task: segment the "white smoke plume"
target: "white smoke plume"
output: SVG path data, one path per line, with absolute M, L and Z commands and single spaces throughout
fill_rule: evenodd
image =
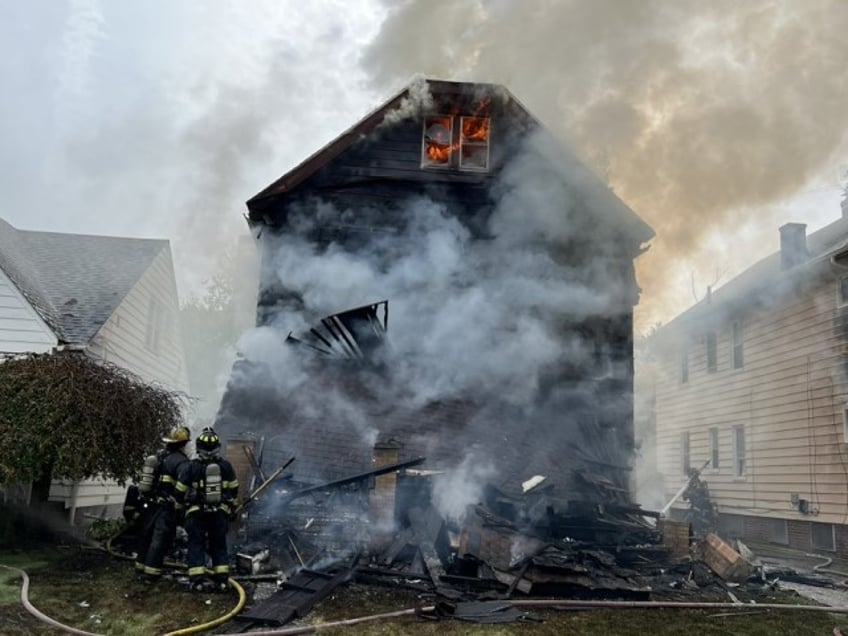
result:
M 482 501 L 483 489 L 486 484 L 497 477 L 497 470 L 488 458 L 476 456 L 472 451 L 457 467 L 443 475 L 434 477 L 433 490 L 433 504 L 442 516 L 447 520 L 461 522 L 465 517 L 468 507 Z

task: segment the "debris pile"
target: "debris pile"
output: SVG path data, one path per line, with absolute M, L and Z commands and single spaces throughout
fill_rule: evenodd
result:
M 510 495 L 491 485 L 485 488 L 481 502 L 468 506 L 462 520 L 444 519 L 419 485 L 426 472 L 411 469 L 425 459 L 421 458 L 327 483 L 307 486 L 283 477 L 251 505 L 238 533 L 242 542 L 236 546 L 236 564 L 240 579 L 257 583 L 252 602 L 229 629 L 282 625 L 309 612 L 313 606 L 341 584 L 356 583 L 408 588 L 438 602 L 460 604 L 499 601 L 521 597 L 540 597 L 651 600 L 658 590 L 681 592 L 721 583 L 720 575 L 692 557 L 690 524 L 659 519 L 660 514 L 632 504 L 558 500 L 553 485 L 541 486 L 543 479 L 527 485 L 522 495 Z M 396 499 L 394 532 L 386 533 L 373 526 L 369 498 L 375 475 L 398 472 L 397 492 L 416 494 Z
M 713 531 L 696 540 L 691 521 L 676 521 L 633 504 L 603 487 L 603 480 L 595 481 L 597 502 L 558 499 L 555 487 L 539 475 L 521 485 L 521 495 L 510 494 L 492 485 L 485 487 L 479 502 L 468 506 L 460 520 L 442 516 L 430 497 L 433 472 L 417 469 L 423 457 L 320 484 L 303 484 L 279 473 L 261 484 L 262 497 L 251 497 L 239 528 L 234 557 L 237 575 L 252 592 L 246 610 L 227 625 L 228 632 L 246 632 L 255 628 L 280 626 L 304 616 L 342 585 L 376 585 L 410 589 L 444 616 L 482 622 L 528 619 L 526 614 L 509 609 L 509 603 L 523 598 L 646 601 L 713 601 L 737 604 L 769 602 L 781 580 L 832 586 L 827 577 L 803 576 L 784 566 L 760 562 L 744 544 L 727 542 Z M 390 474 L 398 478 L 391 483 L 392 497 L 375 496 L 378 477 Z M 385 516 L 373 506 L 392 502 L 393 526 L 385 528 Z

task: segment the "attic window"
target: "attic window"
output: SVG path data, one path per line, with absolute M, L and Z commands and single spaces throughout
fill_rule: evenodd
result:
M 453 118 L 449 116 L 426 117 L 424 123 L 422 157 L 422 167 L 448 167 L 450 164 L 453 134 Z
M 490 119 L 485 117 L 461 117 L 460 158 L 460 170 L 487 170 L 489 155 L 489 137 Z
M 425 118 L 423 124 L 422 155 L 421 165 L 425 168 L 452 168 L 464 171 L 487 171 L 489 166 L 489 148 L 490 118 L 477 116 L 434 115 Z

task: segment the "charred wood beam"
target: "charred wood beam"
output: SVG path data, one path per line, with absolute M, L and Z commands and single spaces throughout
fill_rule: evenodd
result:
M 297 458 L 291 457 L 285 464 L 278 469 L 243 501 L 236 509 L 236 513 L 240 513 L 244 508 L 257 498 L 260 493 L 271 483 L 278 478 L 283 471 Z
M 318 491 L 333 489 L 381 475 L 405 468 L 415 466 L 422 463 L 427 459 L 424 457 L 420 457 L 415 459 L 384 466 L 377 469 L 351 476 L 305 488 L 290 494 L 284 499 L 288 502 Z
M 252 448 L 247 445 L 243 445 L 242 448 L 254 473 L 255 477 L 259 480 L 259 483 L 263 483 L 267 481 L 267 477 L 262 470 Z
M 604 503 L 602 506 L 602 511 L 613 513 L 626 514 L 632 514 L 659 519 L 663 516 L 661 512 L 657 511 L 646 510 L 637 505 L 628 505 L 620 504 Z

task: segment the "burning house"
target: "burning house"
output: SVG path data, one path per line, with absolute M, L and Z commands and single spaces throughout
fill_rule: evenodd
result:
M 290 491 L 367 474 L 369 524 L 386 528 L 410 522 L 401 510 L 401 500 L 429 500 L 444 518 L 461 518 L 468 505 L 486 499 L 506 505 L 529 491 L 546 493 L 546 503 L 521 513 L 544 518 L 555 500 L 559 510 L 604 504 L 628 507 L 633 446 L 632 313 L 640 295 L 632 264 L 654 232 L 592 172 L 554 138 L 503 86 L 419 79 L 248 201 L 248 221 L 261 251 L 257 328 L 245 335 L 216 419 L 217 430 L 230 439 L 230 458 L 249 467 L 238 447 L 244 447 L 258 479 L 293 456 Z M 409 470 L 372 474 L 376 468 L 403 465 Z

